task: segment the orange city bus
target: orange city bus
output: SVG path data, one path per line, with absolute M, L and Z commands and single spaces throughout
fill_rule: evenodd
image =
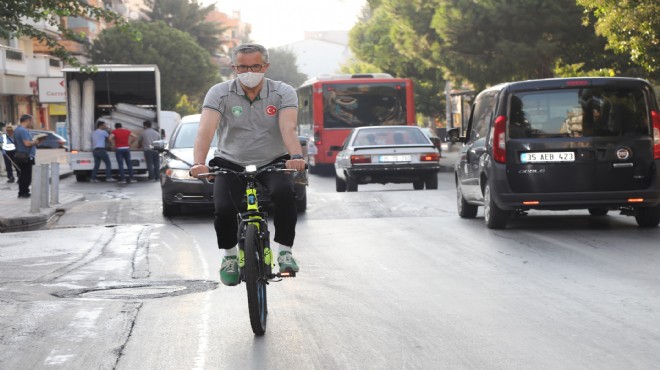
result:
M 330 150 L 331 146 L 341 146 L 352 128 L 364 126 L 395 125 L 415 125 L 415 111 L 412 80 L 407 78 L 393 78 L 390 74 L 379 73 L 361 74 L 323 75 L 306 81 L 297 90 L 299 102 L 298 119 L 298 135 L 313 137 L 317 154 L 309 153 L 310 170 L 315 172 L 324 167 L 330 168 L 334 163 L 337 152 Z

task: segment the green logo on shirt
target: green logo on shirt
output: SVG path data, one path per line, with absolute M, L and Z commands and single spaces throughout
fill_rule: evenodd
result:
M 243 108 L 240 106 L 235 106 L 231 108 L 232 112 L 232 113 L 235 117 L 239 117 L 243 112 Z

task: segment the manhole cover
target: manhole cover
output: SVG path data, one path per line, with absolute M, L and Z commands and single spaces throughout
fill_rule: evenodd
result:
M 114 285 L 98 288 L 88 288 L 67 290 L 53 293 L 54 296 L 62 298 L 85 298 L 108 299 L 145 299 L 169 297 L 212 290 L 217 288 L 218 283 L 213 281 L 199 280 L 183 280 L 177 281 L 148 282 L 137 284 L 128 284 Z

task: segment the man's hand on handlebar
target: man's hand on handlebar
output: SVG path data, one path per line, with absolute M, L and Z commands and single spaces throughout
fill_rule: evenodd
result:
M 201 164 L 197 164 L 190 168 L 190 175 L 195 178 L 198 178 L 199 174 L 208 173 L 209 173 L 209 168 L 207 165 Z
M 290 159 L 285 162 L 285 167 L 288 169 L 293 169 L 297 171 L 304 171 L 306 167 L 306 163 L 304 159 Z

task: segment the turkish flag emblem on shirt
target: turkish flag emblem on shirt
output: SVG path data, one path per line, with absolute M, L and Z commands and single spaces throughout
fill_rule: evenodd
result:
M 277 112 L 277 108 L 275 107 L 276 106 L 271 105 L 267 106 L 265 111 L 267 115 L 272 116 L 274 116 Z

